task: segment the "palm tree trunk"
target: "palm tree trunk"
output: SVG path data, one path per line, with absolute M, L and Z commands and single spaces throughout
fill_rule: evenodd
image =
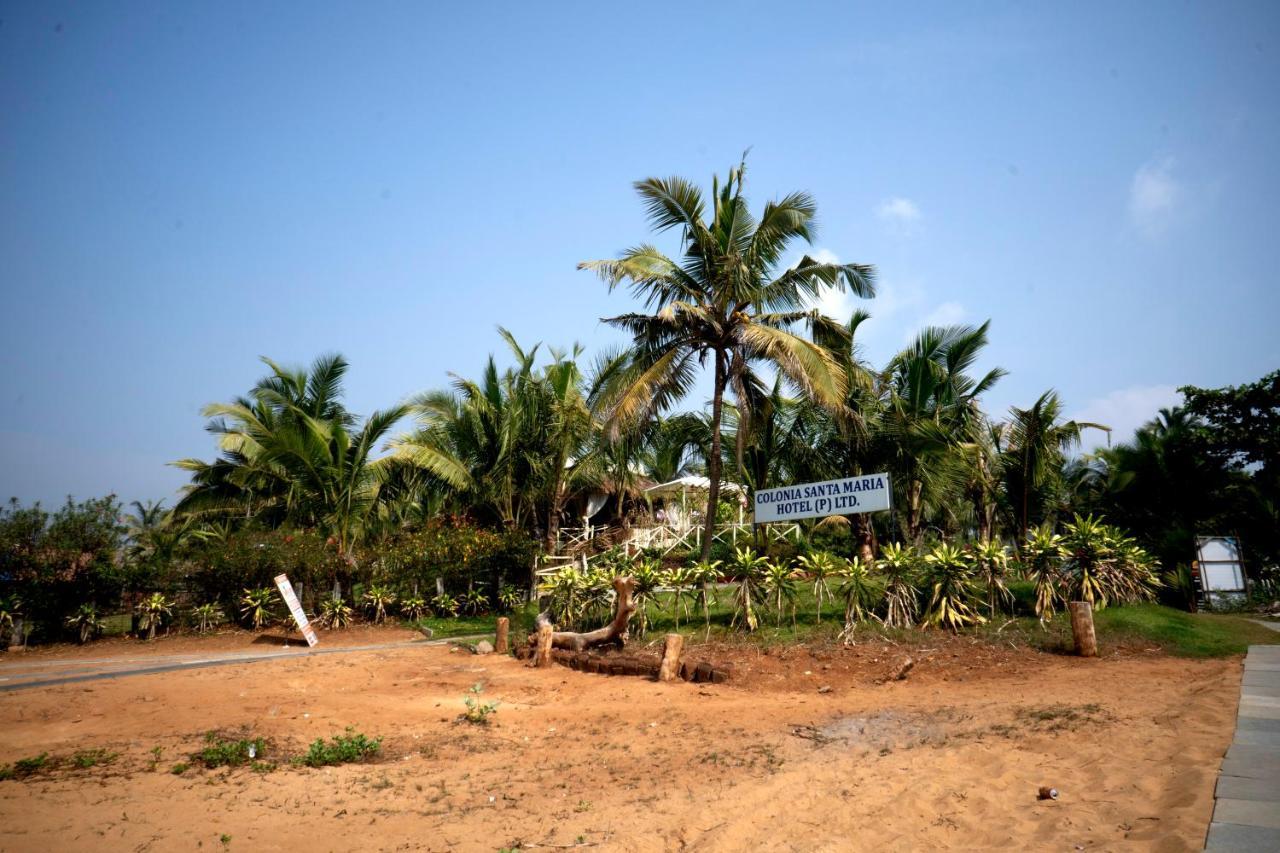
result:
M 864 512 L 853 515 L 853 526 L 855 531 L 856 545 L 856 555 L 863 564 L 869 567 L 874 565 L 875 555 L 875 540 L 874 529 L 868 516 Z
M 919 545 L 919 538 L 921 530 L 921 504 L 923 484 L 918 480 L 912 480 L 909 485 L 908 501 L 907 536 L 909 541 L 914 545 Z
M 701 549 L 701 559 L 704 563 L 709 560 L 719 498 L 722 469 L 721 448 L 721 429 L 723 398 L 726 382 L 726 368 L 724 362 L 724 353 L 718 349 L 715 353 L 713 405 L 711 431 L 711 445 L 708 462 L 709 489 L 708 504 L 704 526 L 704 534 Z

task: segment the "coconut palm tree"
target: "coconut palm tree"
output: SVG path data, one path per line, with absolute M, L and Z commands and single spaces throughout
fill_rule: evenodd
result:
M 751 364 L 768 361 L 805 393 L 828 406 L 839 406 L 847 389 L 847 377 L 828 349 L 793 332 L 797 323 L 839 334 L 839 325 L 804 305 L 828 288 L 849 289 L 863 298 L 874 295 L 872 266 L 830 263 L 805 256 L 794 266 L 782 269 L 782 260 L 795 240 L 812 241 L 816 207 L 810 195 L 798 191 L 766 205 L 758 219 L 751 214 L 744 194 L 744 164 L 731 170 L 723 186 L 713 180 L 709 219 L 703 193 L 685 178 L 649 178 L 635 184 L 655 231 L 680 230 L 681 258 L 674 260 L 652 245 L 641 245 L 612 260 L 583 261 L 578 268 L 596 272 L 612 289 L 625 282 L 650 313 L 634 312 L 604 320 L 632 335 L 636 369 L 626 388 L 613 397 L 605 420 L 611 433 L 619 432 L 661 411 L 692 388 L 697 369 L 711 360 L 713 383 L 708 472 L 710 483 L 702 559 L 709 557 L 722 476 L 721 433 L 725 389 L 741 390 Z
M 1043 394 L 1029 409 L 1011 407 L 1011 418 L 1003 435 L 1004 443 L 1001 454 L 1007 493 L 1017 507 L 1019 542 L 1026 542 L 1034 503 L 1043 504 L 1043 494 L 1060 481 L 1067 453 L 1079 445 L 1083 430 L 1090 428 L 1110 432 L 1110 427 L 1092 422 L 1060 421 L 1063 407 L 1059 395 L 1051 389 Z

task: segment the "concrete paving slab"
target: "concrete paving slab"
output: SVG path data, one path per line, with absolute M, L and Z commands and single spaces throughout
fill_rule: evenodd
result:
M 1271 670 L 1263 670 L 1260 665 L 1250 665 L 1242 677 L 1242 684 L 1247 685 L 1265 686 L 1280 685 L 1280 664 Z
M 1275 731 L 1280 732 L 1280 720 L 1249 717 L 1240 717 L 1237 721 L 1236 728 L 1237 732 L 1242 730 L 1259 731 Z
M 1280 787 L 1275 784 L 1274 780 L 1263 780 L 1224 775 L 1219 777 L 1215 790 L 1215 796 L 1221 798 L 1267 802 L 1273 804 L 1276 809 L 1280 811 Z
M 1257 779 L 1270 780 L 1280 784 L 1280 765 L 1271 759 L 1259 760 L 1253 760 L 1237 758 L 1228 758 L 1223 761 L 1220 770 L 1221 774 Z
M 1280 748 L 1258 745 L 1253 745 L 1233 743 L 1228 749 L 1225 758 L 1230 759 L 1240 759 L 1250 761 L 1257 761 L 1270 762 L 1280 766 Z
M 1265 746 L 1280 748 L 1280 731 L 1250 730 L 1237 728 L 1233 743 L 1238 744 Z
M 1280 809 L 1272 802 L 1230 799 L 1217 799 L 1213 815 L 1213 822 L 1280 829 Z
M 1242 683 L 1242 696 L 1251 697 L 1273 698 L 1280 699 L 1280 683 L 1271 684 L 1265 683 L 1257 683 L 1256 681 L 1252 683 Z
M 1242 698 L 1238 713 L 1240 717 L 1248 717 L 1275 720 L 1280 719 L 1280 706 L 1259 701 L 1252 701 Z
M 1280 663 L 1267 663 L 1259 661 L 1251 665 L 1251 669 L 1258 671 L 1263 671 L 1280 672 Z
M 1274 853 L 1280 849 L 1280 830 L 1269 828 L 1214 822 L 1210 827 L 1205 850 L 1213 851 L 1234 851 L 1234 853 Z

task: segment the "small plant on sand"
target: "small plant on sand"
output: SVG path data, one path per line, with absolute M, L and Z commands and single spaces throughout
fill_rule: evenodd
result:
M 190 767 L 189 763 L 185 762 L 178 762 L 171 767 L 170 772 L 174 775 L 183 775 Z
M 40 771 L 52 765 L 48 752 L 17 760 L 13 765 L 11 771 L 11 778 L 24 778 Z
M 349 626 L 353 617 L 353 609 L 344 601 L 340 598 L 324 598 L 320 604 L 321 608 L 320 623 L 330 629 L 342 629 Z
M 196 607 L 191 611 L 191 615 L 196 621 L 197 631 L 202 634 L 209 633 L 222 619 L 222 614 L 217 604 L 211 603 L 206 603 Z
M 79 643 L 84 644 L 97 637 L 105 628 L 105 624 L 99 617 L 95 605 L 87 603 L 81 605 L 72 616 L 68 617 L 66 621 L 67 627 L 75 631 Z
M 138 625 L 140 632 L 146 632 L 146 638 L 150 640 L 154 639 L 158 628 L 163 624 L 164 618 L 173 616 L 171 610 L 174 603 L 166 598 L 162 593 L 157 592 L 148 596 L 137 605 Z
M 86 769 L 101 765 L 112 763 L 118 757 L 118 753 L 110 752 L 103 748 L 95 748 L 75 752 L 70 761 L 75 768 Z
M 370 739 L 364 735 L 355 731 L 353 727 L 347 727 L 346 734 L 332 737 L 327 743 L 322 739 L 317 739 L 311 744 L 307 753 L 297 761 L 311 767 L 316 767 L 358 762 L 371 758 L 379 752 L 382 738 Z
M 259 630 L 272 619 L 271 606 L 274 595 L 272 588 L 265 587 L 256 589 L 244 589 L 241 601 L 241 615 L 249 621 L 253 630 Z
M 396 602 L 396 595 L 390 588 L 380 585 L 371 585 L 368 590 L 364 593 L 363 600 L 365 607 L 370 613 L 375 624 L 381 623 L 386 620 L 387 610 Z
M 264 738 L 244 739 L 237 740 L 221 737 L 215 732 L 207 732 L 205 740 L 207 745 L 193 757 L 209 768 L 225 766 L 241 766 L 251 761 L 264 752 L 266 745 Z
M 478 682 L 469 688 L 464 700 L 466 708 L 460 719 L 473 724 L 482 725 L 487 725 L 489 716 L 496 713 L 499 702 L 495 701 L 484 703 L 480 702 L 479 698 L 483 692 L 483 683 Z

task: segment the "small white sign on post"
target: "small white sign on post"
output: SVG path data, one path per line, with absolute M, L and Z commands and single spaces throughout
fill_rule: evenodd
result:
M 861 513 L 888 510 L 891 506 L 890 478 L 886 472 L 839 479 L 760 490 L 755 493 L 754 520 L 759 523 Z
M 311 626 L 286 574 L 275 576 L 274 580 L 292 616 L 310 647 L 318 645 L 318 638 Z

